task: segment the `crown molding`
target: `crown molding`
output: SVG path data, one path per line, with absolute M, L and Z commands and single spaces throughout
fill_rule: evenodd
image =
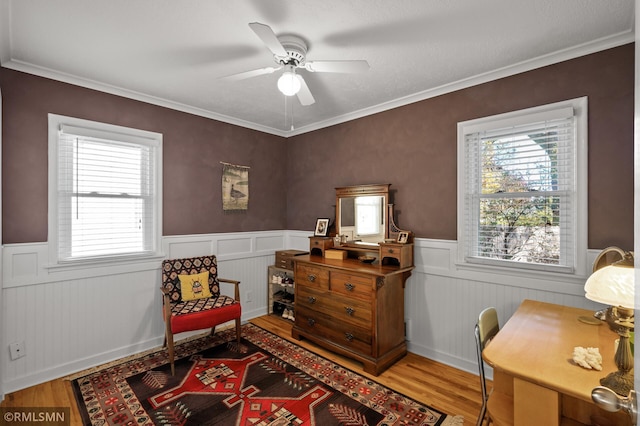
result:
M 424 100 L 492 81 L 529 71 L 583 56 L 634 42 L 634 31 L 629 31 L 611 36 L 518 63 L 427 90 L 347 114 L 301 127 L 287 133 L 287 137 L 298 135 L 336 125 Z
M 5 63 L 2 63 L 2 67 L 62 82 L 82 87 L 155 105 L 199 116 L 258 131 L 283 137 L 287 137 L 287 132 L 277 129 L 210 111 L 173 101 L 92 80 L 61 72 L 20 61 L 15 60 L 11 60 Z
M 634 42 L 634 31 L 630 30 L 625 32 L 559 51 L 444 85 L 399 98 L 370 107 L 286 131 L 236 118 L 203 109 L 107 84 L 19 61 L 11 59 L 2 63 L 3 67 L 99 91 L 195 115 L 286 138 L 299 135 L 350 121 L 452 92 L 561 62 Z M 6 41 L 0 45 L 0 60 L 6 55 Z M 0 35 L 8 32 L 5 21 L 0 23 Z M 6 8 L 4 1 L 0 7 Z

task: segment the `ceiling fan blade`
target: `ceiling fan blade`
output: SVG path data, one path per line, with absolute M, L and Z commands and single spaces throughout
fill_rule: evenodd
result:
M 338 60 L 336 61 L 315 61 L 307 62 L 304 66 L 308 71 L 315 72 L 353 73 L 359 73 L 367 71 L 370 67 L 366 60 Z
M 301 87 L 297 94 L 298 99 L 303 106 L 307 106 L 315 103 L 315 100 L 302 76 L 298 74 L 296 74 L 297 79 L 300 81 Z
M 272 53 L 277 56 L 283 57 L 287 57 L 288 55 L 285 49 L 271 28 L 267 25 L 256 22 L 249 23 L 250 27 L 254 32 L 263 42 Z
M 255 77 L 260 75 L 269 74 L 281 69 L 283 67 L 268 67 L 244 72 L 218 78 L 221 80 L 230 81 L 237 81 Z

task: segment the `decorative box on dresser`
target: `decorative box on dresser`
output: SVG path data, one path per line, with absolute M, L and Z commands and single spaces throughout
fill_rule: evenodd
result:
M 404 322 L 404 289 L 407 278 L 411 275 L 412 265 L 401 267 L 396 265 L 364 264 L 356 258 L 332 259 L 316 255 L 307 255 L 295 257 L 295 290 L 296 312 L 292 335 L 296 340 L 304 337 L 328 349 L 362 362 L 364 371 L 374 375 L 378 375 L 407 353 Z

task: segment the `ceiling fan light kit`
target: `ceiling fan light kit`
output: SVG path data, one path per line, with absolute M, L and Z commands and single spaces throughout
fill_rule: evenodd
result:
M 286 96 L 292 96 L 298 93 L 301 87 L 301 83 L 299 79 L 298 79 L 292 66 L 288 65 L 286 66 L 287 70 L 279 77 L 277 84 L 278 89 Z
M 310 72 L 351 73 L 360 73 L 369 69 L 368 61 L 362 60 L 306 61 L 308 46 L 302 38 L 294 35 L 285 35 L 277 36 L 269 26 L 254 21 L 248 25 L 271 52 L 278 67 L 267 67 L 223 77 L 227 81 L 237 81 L 270 73 L 284 68 L 284 72 L 278 80 L 277 87 L 285 96 L 297 95 L 301 105 L 306 106 L 313 104 L 315 100 L 302 75 L 296 73 L 296 69 L 301 69 Z

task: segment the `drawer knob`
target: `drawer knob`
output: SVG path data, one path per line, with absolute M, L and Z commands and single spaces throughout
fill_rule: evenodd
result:
M 347 283 L 344 284 L 345 287 L 347 291 L 354 291 L 352 290 L 356 287 L 352 284 L 347 282 Z
M 387 251 L 390 253 L 394 253 L 394 249 L 391 248 Z
M 316 302 L 316 298 L 314 296 L 310 296 L 308 297 L 308 301 L 310 304 L 314 304 Z
M 345 337 L 349 342 L 353 341 L 354 337 L 353 334 L 349 333 L 345 333 Z
M 310 326 L 314 326 L 316 321 L 312 318 L 308 318 L 307 321 Z
M 312 274 L 308 274 L 308 279 L 310 282 L 314 282 L 317 277 L 316 276 Z
M 346 310 L 347 315 L 352 316 L 353 316 L 353 315 L 355 311 L 355 309 L 351 307 L 345 307 L 345 312 Z

